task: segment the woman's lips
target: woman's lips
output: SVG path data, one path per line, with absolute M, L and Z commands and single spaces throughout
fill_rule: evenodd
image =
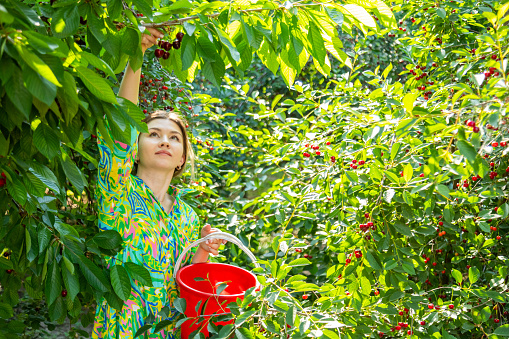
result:
M 171 153 L 167 151 L 159 151 L 155 153 L 158 155 L 162 155 L 160 154 L 164 155 L 171 156 Z

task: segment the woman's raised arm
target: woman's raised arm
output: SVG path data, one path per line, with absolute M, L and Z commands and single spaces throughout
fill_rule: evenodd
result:
M 134 72 L 129 63 L 128 64 L 125 73 L 122 80 L 118 94 L 121 97 L 127 99 L 136 104 L 138 103 L 139 88 L 139 84 L 141 72 L 141 68 Z M 155 29 L 151 28 L 147 28 L 146 32 L 142 36 L 141 46 L 143 54 L 144 54 L 146 50 L 155 44 L 157 44 L 157 39 L 164 36 L 162 33 Z

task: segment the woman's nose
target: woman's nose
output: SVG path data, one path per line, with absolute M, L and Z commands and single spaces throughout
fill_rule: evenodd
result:
M 161 147 L 165 146 L 169 146 L 170 142 L 169 144 L 169 139 L 165 136 L 161 139 L 160 144 Z

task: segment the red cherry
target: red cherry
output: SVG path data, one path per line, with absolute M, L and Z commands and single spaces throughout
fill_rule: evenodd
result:
M 366 162 L 364 160 L 360 160 L 359 163 L 359 165 L 362 165 Z
M 443 222 L 441 221 L 437 224 L 439 224 L 439 226 L 443 226 Z
M 331 156 L 331 162 L 333 162 L 334 163 L 336 159 L 335 158 L 334 156 Z
M 303 300 L 307 300 L 308 299 L 308 295 L 303 295 L 302 298 Z
M 420 322 L 420 325 L 424 326 L 425 324 L 426 326 L 426 320 L 425 322 L 424 320 Z
M 434 307 L 434 305 L 433 304 L 429 304 L 428 307 L 428 309 L 433 309 Z
M 67 290 L 64 289 L 61 293 L 62 297 L 66 297 L 68 293 Z
M 453 308 L 454 310 L 454 306 L 455 305 L 452 304 L 448 305 L 448 308 L 452 310 Z
M 8 274 L 11 274 L 13 271 L 13 269 L 10 269 L 6 270 L 7 275 Z
M 501 148 L 502 147 L 506 147 L 507 146 L 507 142 L 503 141 L 501 142 L 500 143 Z
M 480 128 L 476 126 L 475 127 L 474 126 L 472 130 L 474 133 L 478 133 L 480 129 L 478 129 Z
M 499 240 L 501 239 L 501 236 L 497 235 L 499 236 L 496 236 L 496 239 Z
M 494 322 L 498 324 L 500 321 L 497 317 L 495 320 L 494 318 Z
M 492 145 L 492 147 L 498 147 L 498 142 L 493 142 Z
M 155 55 L 155 57 L 160 58 L 164 55 L 164 51 L 161 49 L 156 49 L 154 53 Z
M 326 145 L 330 145 L 331 144 L 329 140 L 328 142 L 327 140 Z

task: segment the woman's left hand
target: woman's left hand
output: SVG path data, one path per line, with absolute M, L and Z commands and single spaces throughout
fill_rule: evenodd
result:
M 226 244 L 226 240 L 218 239 L 209 239 L 205 242 L 200 243 L 200 248 L 209 253 L 214 255 L 218 255 L 218 249 L 221 244 Z M 201 236 L 202 238 L 210 234 L 215 232 L 219 232 L 220 230 L 216 228 L 212 228 L 210 224 L 206 224 L 201 230 Z

